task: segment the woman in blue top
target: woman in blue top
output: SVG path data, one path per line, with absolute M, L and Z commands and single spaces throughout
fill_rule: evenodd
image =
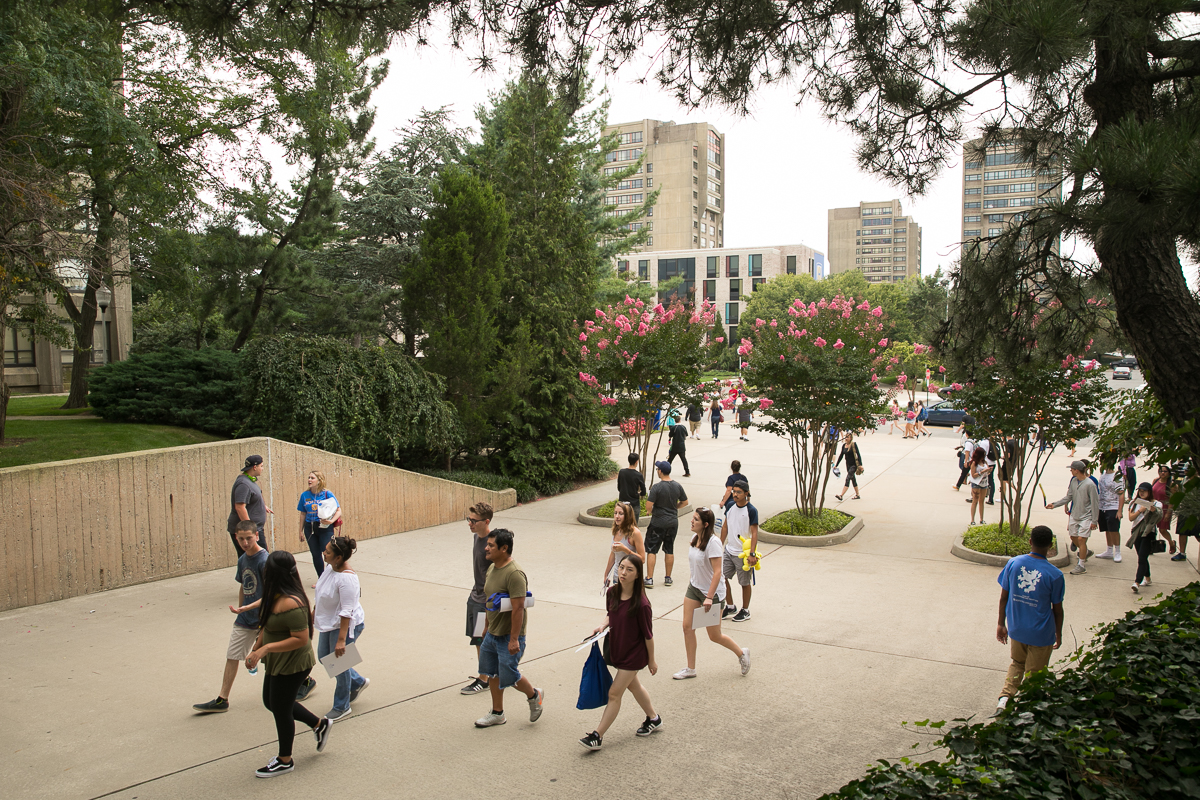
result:
M 342 512 L 336 497 L 326 489 L 325 477 L 322 472 L 314 470 L 307 475 L 308 490 L 301 495 L 297 508 L 303 515 L 300 531 L 302 541 L 308 544 L 313 561 L 317 577 L 320 577 L 325 567 L 323 556 L 326 547 L 334 535 L 335 527 L 339 526 Z M 322 500 L 332 500 L 335 508 L 331 515 L 321 518 L 319 507 Z

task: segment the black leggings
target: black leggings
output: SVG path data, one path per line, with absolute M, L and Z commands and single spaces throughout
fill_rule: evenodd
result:
M 1157 537 L 1156 533 L 1148 533 L 1137 539 L 1135 543 L 1135 548 L 1138 558 L 1138 564 L 1134 582 L 1139 583 L 1145 578 L 1150 578 L 1150 573 L 1149 556 L 1154 552 L 1154 548 Z
M 672 449 L 670 452 L 668 461 L 673 464 L 675 457 L 678 456 L 681 460 L 685 473 L 690 473 L 690 469 L 686 458 L 685 451 Z
M 263 690 L 263 702 L 265 707 L 272 712 L 275 720 L 279 745 L 279 757 L 291 758 L 295 732 L 295 721 L 299 721 L 312 728 L 318 724 L 319 719 L 296 700 L 298 690 L 310 674 L 311 668 L 300 672 L 278 675 L 264 675 Z
M 848 467 L 848 470 L 844 485 L 844 488 L 849 488 L 852 483 L 857 493 L 858 486 L 856 478 L 856 468 L 852 469 Z

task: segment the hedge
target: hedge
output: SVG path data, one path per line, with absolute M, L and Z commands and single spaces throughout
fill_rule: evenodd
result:
M 1072 655 L 1067 667 L 1058 672 L 1042 671 L 1028 678 L 1017 696 L 995 722 L 962 724 L 951 728 L 934 746 L 950 751 L 946 760 L 918 763 L 902 758 L 897 764 L 882 760 L 864 776 L 823 797 L 862 800 L 941 798 L 1055 798 L 1084 800 L 1200 797 L 1200 679 L 1200 610 L 1200 582 L 1181 587 L 1155 605 L 1128 612 L 1123 618 L 1099 627 L 1091 644 Z

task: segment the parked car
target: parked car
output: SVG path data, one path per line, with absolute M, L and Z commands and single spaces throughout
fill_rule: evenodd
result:
M 1112 378 L 1115 380 L 1131 380 L 1131 370 L 1129 367 L 1121 366 L 1113 367 L 1112 374 Z
M 925 425 L 937 425 L 955 427 L 961 423 L 965 414 L 956 400 L 945 400 L 929 405 L 928 410 L 928 417 Z
M 1138 362 L 1135 356 L 1126 356 L 1110 364 L 1113 367 L 1124 367 L 1134 369 L 1138 368 Z

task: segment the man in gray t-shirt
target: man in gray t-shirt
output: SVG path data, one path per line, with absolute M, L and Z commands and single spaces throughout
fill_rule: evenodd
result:
M 244 553 L 237 542 L 235 531 L 238 522 L 245 520 L 253 521 L 257 525 L 259 546 L 266 549 L 265 528 L 266 515 L 274 512 L 265 503 L 257 481 L 263 472 L 263 458 L 259 455 L 252 455 L 246 458 L 243 470 L 235 480 L 231 492 L 231 511 L 227 521 L 227 528 L 239 557 Z
M 671 479 L 671 464 L 667 461 L 658 461 L 655 465 L 658 471 L 658 481 L 648 490 L 646 507 L 651 516 L 645 535 L 647 558 L 644 582 L 645 588 L 654 588 L 653 575 L 657 553 L 661 547 L 665 554 L 665 570 L 664 585 L 670 586 L 673 582 L 671 576 L 674 560 L 673 548 L 678 528 L 678 509 L 687 504 L 687 495 L 680 483 Z
M 469 508 L 466 517 L 469 527 L 473 534 L 472 545 L 473 584 L 467 600 L 466 633 L 470 644 L 477 648 L 477 664 L 480 646 L 483 640 L 483 634 L 475 635 L 476 628 L 480 615 L 485 613 L 485 599 L 484 586 L 490 562 L 486 559 L 486 548 L 490 532 L 490 525 L 494 512 L 493 506 L 485 502 L 479 502 Z M 459 692 L 464 695 L 476 694 L 488 688 L 487 676 L 480 674 Z

